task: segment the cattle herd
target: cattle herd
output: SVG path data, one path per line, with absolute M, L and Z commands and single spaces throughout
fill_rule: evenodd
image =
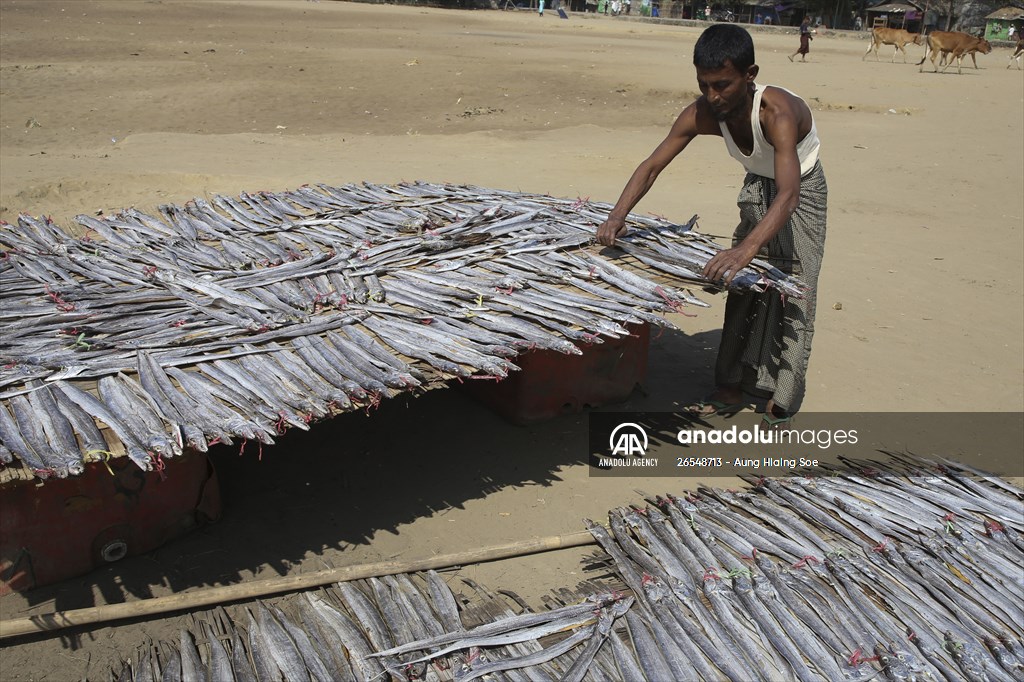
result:
M 877 62 L 879 48 L 886 45 L 894 46 L 891 62 L 894 62 L 897 52 L 902 52 L 906 64 L 906 52 L 905 48 L 906 44 L 925 45 L 925 54 L 919 63 L 919 71 L 923 71 L 925 61 L 929 59 L 936 73 L 941 65 L 944 71 L 956 60 L 958 73 L 962 73 L 962 59 L 969 54 L 977 70 L 976 53 L 989 54 L 992 48 L 988 40 L 962 32 L 944 31 L 933 31 L 928 34 L 914 33 L 898 28 L 885 28 L 877 27 L 872 29 L 871 42 L 863 57 L 862 61 L 873 51 Z M 1007 65 L 1009 69 L 1015 62 L 1019 70 L 1024 50 L 1024 40 L 1018 36 L 1014 50 Z

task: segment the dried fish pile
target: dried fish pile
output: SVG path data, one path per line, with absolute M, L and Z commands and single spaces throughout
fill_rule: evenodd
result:
M 851 462 L 851 469 L 819 472 L 815 477 L 755 480 L 752 488 L 742 492 L 703 488 L 680 496 L 656 497 L 650 507 L 617 509 L 610 513 L 611 533 L 593 523 L 590 528 L 637 597 L 636 615 L 626 614 L 641 676 L 651 680 L 781 680 L 866 680 L 883 676 L 891 680 L 1022 680 L 1024 672 L 1024 492 L 998 479 L 947 461 L 939 468 L 915 459 L 896 459 L 886 464 Z
M 189 447 L 204 452 L 211 442 L 256 441 L 269 444 L 285 428 L 309 429 L 309 422 L 458 377 L 500 378 L 517 369 L 511 358 L 532 347 L 580 354 L 580 346 L 627 334 L 627 323 L 670 324 L 661 314 L 704 304 L 681 286 L 703 282 L 699 271 L 719 247 L 689 228 L 632 215 L 633 234 L 621 244 L 629 256 L 613 260 L 586 249 L 610 206 L 473 187 L 427 184 L 380 186 L 365 184 L 224 197 L 159 207 L 159 217 L 128 209 L 109 217 L 78 216 L 77 236 L 46 219 L 21 215 L 17 225 L 0 224 L 0 462 L 42 478 L 81 473 L 85 461 L 124 453 L 146 470 Z M 757 260 L 734 280 L 733 287 L 803 295 L 802 283 Z M 674 287 L 636 272 L 656 274 Z
M 339 584 L 325 591 L 292 596 L 275 606 L 258 601 L 234 622 L 222 608 L 195 620 L 193 631 L 182 629 L 178 642 L 145 645 L 116 674 L 117 680 L 234 680 L 338 682 L 380 680 L 524 680 L 547 679 L 579 680 L 590 670 L 590 679 L 614 680 L 615 663 L 608 647 L 602 647 L 616 619 L 628 610 L 634 599 L 613 593 L 595 594 L 578 603 L 535 613 L 524 608 L 513 612 L 506 600 L 467 580 L 476 595 L 459 601 L 436 572 L 419 575 L 397 575 Z
M 196 638 L 183 631 L 179 645 L 142 646 L 119 679 L 216 679 L 296 680 L 389 679 L 602 680 L 902 680 L 1019 680 L 1024 678 L 1024 490 L 960 464 L 895 458 L 884 465 L 865 463 L 811 477 L 758 480 L 745 492 L 706 488 L 651 500 L 652 506 L 611 510 L 609 528 L 586 522 L 627 590 L 615 590 L 594 580 L 587 583 L 591 595 L 558 600 L 548 612 L 513 614 L 489 593 L 485 615 L 466 600 L 456 600 L 436 574 L 394 576 L 338 585 L 324 594 L 293 595 L 277 609 L 257 603 L 242 627 L 221 618 L 195 628 Z

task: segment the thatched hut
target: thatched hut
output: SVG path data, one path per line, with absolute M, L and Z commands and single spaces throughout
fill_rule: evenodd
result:
M 985 38 L 991 41 L 998 40 L 1015 40 L 1024 28 L 1024 8 L 1013 6 L 1007 6 L 985 16 Z

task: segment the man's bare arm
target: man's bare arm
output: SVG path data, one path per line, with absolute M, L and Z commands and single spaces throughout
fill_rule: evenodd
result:
M 698 100 L 686 107 L 674 123 L 667 136 L 649 156 L 635 170 L 605 222 L 600 225 L 597 232 L 598 241 L 602 244 L 608 246 L 614 245 L 615 239 L 626 233 L 625 218 L 650 189 L 659 175 L 679 153 L 681 153 L 697 134 L 706 134 L 706 124 L 700 125 L 699 120 L 705 118 L 699 115 L 698 109 L 702 104 L 702 100 Z

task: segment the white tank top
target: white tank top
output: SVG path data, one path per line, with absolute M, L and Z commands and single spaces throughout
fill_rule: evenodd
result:
M 761 99 L 766 85 L 755 85 L 751 116 L 751 123 L 753 134 L 753 148 L 750 155 L 745 155 L 737 146 L 725 122 L 719 123 L 729 154 L 740 162 L 749 173 L 773 179 L 775 178 L 774 149 L 764 136 L 759 117 Z M 798 142 L 796 150 L 800 164 L 801 177 L 811 170 L 817 161 L 820 144 L 812 115 L 812 127 L 805 137 Z M 778 88 L 792 95 L 797 96 L 784 88 Z

